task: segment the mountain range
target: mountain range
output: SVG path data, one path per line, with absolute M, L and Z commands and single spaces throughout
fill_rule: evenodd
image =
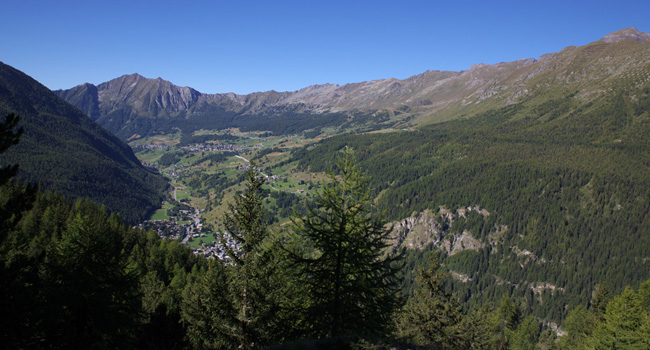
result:
M 434 253 L 453 277 L 448 287 L 468 308 L 496 303 L 501 296 L 510 296 L 541 320 L 561 322 L 574 307 L 589 305 L 597 285 L 608 285 L 616 293 L 629 286 L 636 287 L 650 276 L 650 84 L 650 35 L 629 27 L 587 45 L 569 47 L 540 57 L 490 65 L 477 64 L 462 72 L 429 71 L 403 80 L 387 79 L 342 85 L 316 85 L 292 92 L 262 92 L 246 95 L 228 94 L 203 94 L 189 87 L 179 87 L 162 79 L 147 79 L 135 73 L 98 85 L 86 84 L 53 93 L 22 72 L 0 64 L 0 113 L 20 114 L 25 131 L 19 144 L 2 155 L 1 165 L 19 163 L 21 180 L 40 183 L 71 198 L 88 197 L 134 224 L 159 205 L 166 183 L 162 177 L 143 167 L 124 141 L 155 134 L 236 127 L 247 130 L 263 130 L 278 134 L 298 133 L 328 127 L 341 133 L 301 148 L 293 149 L 287 160 L 298 171 L 320 172 L 329 170 L 343 147 L 353 148 L 359 165 L 367 174 L 377 210 L 394 226 L 396 242 L 406 249 L 407 274 L 413 274 Z M 344 132 L 393 129 L 390 133 L 348 133 Z
M 409 122 L 425 124 L 411 130 L 379 133 L 345 133 L 324 139 L 312 147 L 297 149 L 289 160 L 298 162 L 298 170 L 321 172 L 333 166 L 337 154 L 347 147 L 355 150 L 359 166 L 368 173 L 378 211 L 395 224 L 398 239 L 416 261 L 423 259 L 424 251 L 435 252 L 454 277 L 453 290 L 466 305 L 485 305 L 506 294 L 524 301 L 536 316 L 546 320 L 563 320 L 567 311 L 579 305 L 588 307 L 597 285 L 606 285 L 619 292 L 627 287 L 636 286 L 650 276 L 650 136 L 650 44 L 647 34 L 625 29 L 582 47 L 571 47 L 513 68 L 511 63 L 474 67 L 458 76 L 503 71 L 489 85 L 479 78 L 480 87 L 433 112 L 417 115 Z
M 119 212 L 127 222 L 135 223 L 145 218 L 152 209 L 160 205 L 166 184 L 163 177 L 143 167 L 129 146 L 96 123 L 78 109 L 58 97 L 48 89 L 27 75 L 0 62 L 0 116 L 15 113 L 21 118 L 19 126 L 25 129 L 18 145 L 11 147 L 1 158 L 3 164 L 19 164 L 18 176 L 22 181 L 38 183 L 45 189 L 55 190 L 70 198 L 89 198 L 95 202 L 104 205 L 112 212 Z
M 335 124 L 340 127 L 358 117 L 385 112 L 386 118 L 359 118 L 361 127 L 376 124 L 381 128 L 395 128 L 433 123 L 475 115 L 487 109 L 514 104 L 532 96 L 536 91 L 546 89 L 552 90 L 563 89 L 576 91 L 578 98 L 588 101 L 597 99 L 618 81 L 634 75 L 643 80 L 647 75 L 646 67 L 650 56 L 650 34 L 630 28 L 606 35 L 600 40 L 581 47 L 568 47 L 557 53 L 546 54 L 536 59 L 531 58 L 491 65 L 477 64 L 464 71 L 429 71 L 402 80 L 386 79 L 341 85 L 326 84 L 309 86 L 294 92 L 281 92 L 271 91 L 240 95 L 232 93 L 216 94 L 203 94 L 189 87 L 180 87 L 160 78 L 148 79 L 136 74 L 126 75 L 97 86 L 86 83 L 67 90 L 57 90 L 56 94 L 76 106 L 100 124 L 123 139 L 139 138 L 152 133 L 168 133 L 175 127 L 190 131 L 201 128 L 214 129 L 230 127 L 241 127 L 256 130 L 268 129 L 268 122 L 287 115 L 299 115 L 310 120 L 303 129 Z

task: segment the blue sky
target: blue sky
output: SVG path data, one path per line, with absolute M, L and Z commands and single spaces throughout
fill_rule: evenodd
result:
M 407 1 L 307 1 L 137 1 L 1 0 L 0 5 L 0 60 L 24 72 L 51 89 L 66 89 L 85 82 L 99 84 L 125 74 L 138 73 L 149 78 L 159 77 L 181 86 L 190 86 L 204 93 L 234 92 L 243 94 L 258 91 L 293 91 L 312 84 L 341 84 L 393 77 L 401 79 L 430 70 L 464 70 L 476 63 L 491 64 L 525 58 L 536 58 L 545 53 L 556 52 L 567 46 L 588 44 L 611 32 L 629 27 L 650 33 L 650 0 L 588 1 Z

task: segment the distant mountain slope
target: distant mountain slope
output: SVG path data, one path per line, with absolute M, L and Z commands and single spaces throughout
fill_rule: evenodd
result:
M 602 87 L 630 74 L 644 75 L 640 70 L 650 58 L 650 34 L 629 28 L 605 36 L 600 40 L 582 47 L 569 47 L 557 53 L 546 54 L 538 59 L 525 59 L 491 65 L 477 64 L 465 71 L 457 72 L 428 71 L 403 80 L 387 79 L 341 85 L 326 84 L 310 86 L 294 92 L 260 92 L 247 95 L 228 94 L 203 94 L 188 87 L 179 87 L 161 79 L 148 79 L 136 74 L 123 76 L 95 87 L 87 83 L 68 90 L 61 90 L 56 93 L 88 114 L 100 124 L 123 139 L 136 138 L 152 133 L 166 133 L 175 128 L 187 129 L 240 127 L 259 130 L 281 123 L 286 123 L 296 116 L 309 122 L 306 127 L 292 127 L 284 129 L 289 132 L 325 125 L 342 125 L 356 118 L 359 124 L 376 125 L 380 127 L 401 127 L 410 124 L 421 125 L 475 115 L 491 108 L 501 107 L 516 103 L 534 94 L 538 89 L 555 88 L 577 90 L 583 100 L 595 100 L 603 93 Z M 367 118 L 383 110 L 388 117 Z
M 16 163 L 20 164 L 19 177 L 25 181 L 39 182 L 46 188 L 56 190 L 66 196 L 74 198 L 87 197 L 98 203 L 106 205 L 109 210 L 120 213 L 127 222 L 135 222 L 144 218 L 147 212 L 160 204 L 166 182 L 162 177 L 151 172 L 144 168 L 127 145 L 101 127 L 76 108 L 63 100 L 39 83 L 23 73 L 0 62 L 0 115 L 15 113 L 21 117 L 20 126 L 24 127 L 25 131 L 18 145 L 13 147 L 3 156 L 2 163 Z M 87 86 L 88 90 L 93 90 L 93 86 Z
M 150 134 L 167 133 L 177 128 L 191 131 L 200 128 L 220 129 L 234 127 L 257 130 L 263 130 L 268 128 L 270 117 L 279 117 L 281 121 L 280 130 L 286 130 L 285 124 L 294 125 L 288 128 L 291 133 L 297 125 L 301 132 L 304 128 L 295 124 L 305 124 L 308 128 L 311 122 L 303 123 L 311 116 L 301 113 L 306 110 L 301 106 L 281 107 L 277 110 L 278 102 L 285 98 L 288 93 L 267 92 L 243 96 L 234 94 L 202 94 L 188 87 L 179 87 L 161 79 L 148 79 L 136 74 L 121 77 L 99 85 L 83 84 L 72 89 L 55 91 L 59 96 L 84 111 L 102 126 L 124 140 L 142 137 Z M 298 122 L 287 121 L 287 117 L 297 118 Z M 328 117 L 322 118 L 319 113 L 318 118 L 327 121 Z M 337 118 L 344 121 L 345 117 L 341 116 Z M 244 113 L 247 117 L 239 118 Z
M 390 133 L 335 136 L 293 153 L 292 160 L 300 161 L 299 169 L 319 172 L 331 168 L 337 155 L 345 146 L 354 149 L 361 168 L 365 169 L 376 192 L 378 209 L 402 228 L 399 237 L 413 248 L 429 248 L 442 253 L 444 265 L 453 271 L 454 289 L 469 305 L 495 301 L 494 296 L 511 295 L 526 302 L 539 318 L 560 321 L 572 307 L 588 304 L 595 286 L 603 282 L 619 292 L 627 286 L 636 286 L 650 277 L 650 117 L 650 43 L 625 39 L 612 42 L 598 41 L 582 47 L 572 47 L 522 68 L 528 75 L 516 71 L 493 86 L 511 86 L 481 102 L 457 107 L 458 119 L 421 127 L 416 130 Z M 522 91 L 522 96 L 508 100 L 514 91 Z
M 63 98 L 66 101 L 82 110 L 87 115 L 96 121 L 100 116 L 98 96 L 98 90 L 96 86 L 86 83 L 69 90 L 59 93 L 59 97 Z

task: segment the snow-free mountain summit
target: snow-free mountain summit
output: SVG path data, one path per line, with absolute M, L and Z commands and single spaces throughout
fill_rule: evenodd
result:
M 387 79 L 340 85 L 327 84 L 310 86 L 293 92 L 270 91 L 241 95 L 232 93 L 216 94 L 203 94 L 189 87 L 180 87 L 160 78 L 148 79 L 136 74 L 126 75 L 99 85 L 83 84 L 68 90 L 58 90 L 57 94 L 89 115 L 101 125 L 124 139 L 143 137 L 150 133 L 167 133 L 174 127 L 215 129 L 233 126 L 263 130 L 269 121 L 289 115 L 316 118 L 326 115 L 322 123 L 334 123 L 340 126 L 359 114 L 366 115 L 381 111 L 386 111 L 390 117 L 360 121 L 359 124 L 379 124 L 378 128 L 393 128 L 431 123 L 473 115 L 490 108 L 516 103 L 544 90 L 568 89 L 575 91 L 577 97 L 587 100 L 597 98 L 604 93 L 602 86 L 627 77 L 645 74 L 643 68 L 650 59 L 650 34 L 629 28 L 606 35 L 600 40 L 581 47 L 568 47 L 559 52 L 547 54 L 537 59 L 532 58 L 490 65 L 476 64 L 466 71 L 428 71 L 403 80 Z M 319 125 L 317 121 L 308 125 Z

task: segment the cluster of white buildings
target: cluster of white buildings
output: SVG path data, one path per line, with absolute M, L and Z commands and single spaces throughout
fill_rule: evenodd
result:
M 208 244 L 204 243 L 201 244 L 201 248 L 196 249 L 192 248 L 195 254 L 199 255 L 203 255 L 208 258 L 212 257 L 221 260 L 228 260 L 225 249 L 219 240 L 215 240 Z M 237 250 L 237 246 L 234 240 L 228 234 L 226 240 L 227 238 L 226 244 L 231 247 Z
M 139 145 L 135 145 L 134 148 L 153 149 L 161 150 L 165 150 L 169 149 L 169 146 L 165 144 L 141 144 Z
M 199 152 L 218 151 L 233 151 L 237 152 L 241 150 L 243 146 L 228 144 L 215 144 L 207 143 L 205 144 L 195 144 L 181 147 L 181 149 L 191 151 Z

